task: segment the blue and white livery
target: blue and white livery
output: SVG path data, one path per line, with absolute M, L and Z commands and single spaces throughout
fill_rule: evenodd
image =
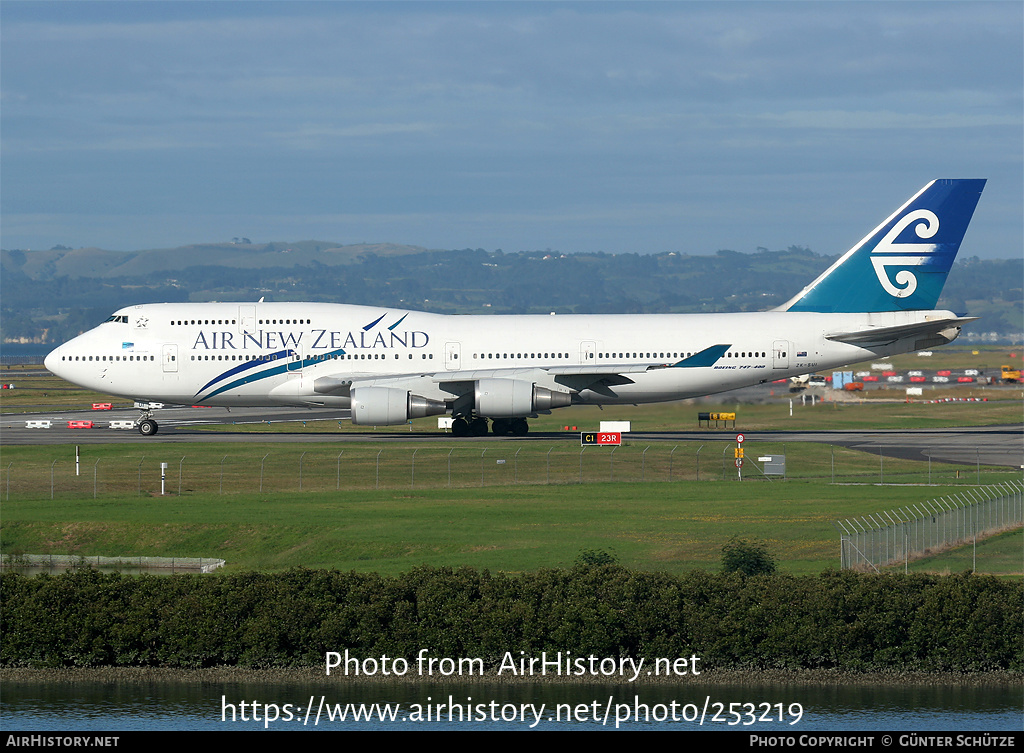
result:
M 932 181 L 801 292 L 777 310 L 755 313 L 658 315 L 447 316 L 414 311 L 325 303 L 176 303 L 131 306 L 115 312 L 106 322 L 57 348 L 46 359 L 47 368 L 67 380 L 94 390 L 147 402 L 233 406 L 298 406 L 349 409 L 354 424 L 390 426 L 423 416 L 452 414 L 455 434 L 526 434 L 528 418 L 565 406 L 650 403 L 700 396 L 951 342 L 970 319 L 934 309 L 986 181 L 969 179 Z M 159 428 L 147 410 L 137 425 L 142 434 L 155 434 Z

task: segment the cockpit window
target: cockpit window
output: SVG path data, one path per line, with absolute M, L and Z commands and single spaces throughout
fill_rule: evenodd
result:
M 128 319 L 127 315 L 112 315 L 104 322 L 111 322 L 128 323 Z

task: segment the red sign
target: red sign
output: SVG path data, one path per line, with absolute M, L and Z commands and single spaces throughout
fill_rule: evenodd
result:
M 581 435 L 581 445 L 621 445 L 621 432 L 583 432 Z
M 743 434 L 737 434 L 736 439 L 737 444 L 742 444 L 745 438 Z

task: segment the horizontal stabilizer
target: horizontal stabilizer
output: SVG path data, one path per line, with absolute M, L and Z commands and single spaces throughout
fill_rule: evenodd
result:
M 826 339 L 860 345 L 871 345 L 886 344 L 897 340 L 935 334 L 951 328 L 959 328 L 968 323 L 976 321 L 979 317 L 954 317 L 897 326 L 873 328 L 850 332 L 845 332 L 826 335 Z

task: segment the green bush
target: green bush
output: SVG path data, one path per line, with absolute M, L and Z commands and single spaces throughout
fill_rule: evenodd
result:
M 750 576 L 754 575 L 771 574 L 776 571 L 776 564 L 765 543 L 761 541 L 734 537 L 722 547 L 722 564 L 723 572 L 728 573 L 737 572 Z
M 614 554 L 603 549 L 586 549 L 581 551 L 576 560 L 576 565 L 593 566 L 618 565 L 618 557 Z

